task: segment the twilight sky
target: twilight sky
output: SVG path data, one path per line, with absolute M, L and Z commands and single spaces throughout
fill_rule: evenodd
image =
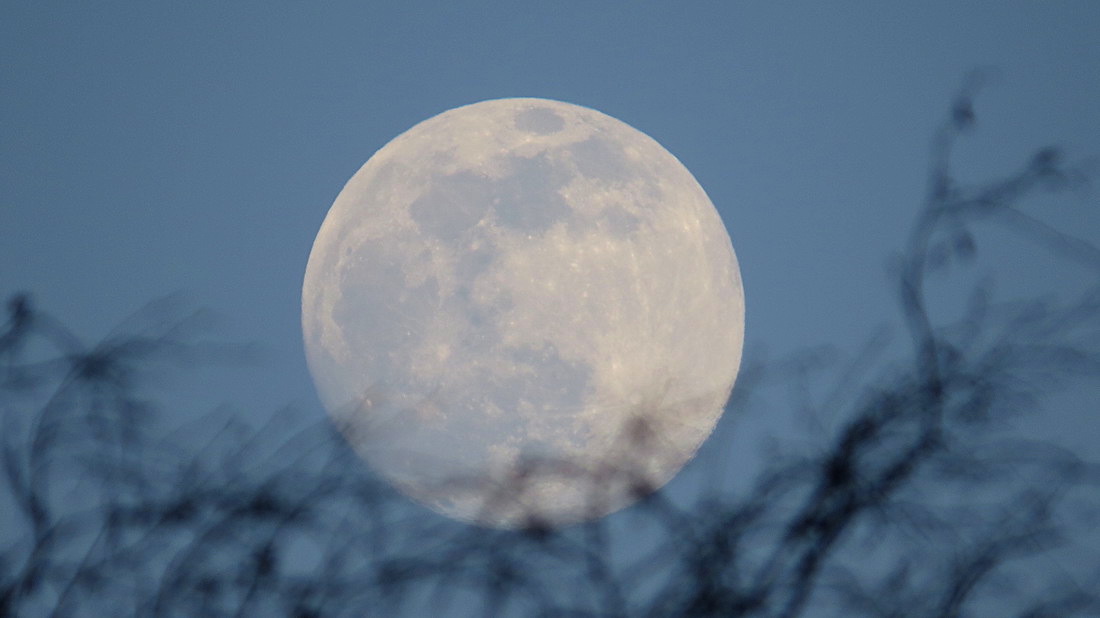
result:
M 413 124 L 453 107 L 494 97 L 528 96 L 558 99 L 598 109 L 649 134 L 680 159 L 707 191 L 727 225 L 742 268 L 747 306 L 746 341 L 779 353 L 826 342 L 853 350 L 874 328 L 896 319 L 886 270 L 921 199 L 930 137 L 967 70 L 995 66 L 998 76 L 977 100 L 978 130 L 957 152 L 962 179 L 976 181 L 1018 168 L 1040 145 L 1061 144 L 1071 156 L 1100 155 L 1100 3 L 1090 1 L 762 2 L 136 2 L 89 3 L 0 1 L 0 295 L 24 290 L 83 336 L 97 338 L 146 301 L 174 291 L 223 317 L 225 336 L 261 344 L 268 352 L 261 366 L 201 374 L 206 386 L 172 404 L 183 414 L 225 404 L 259 417 L 287 403 L 321 414 L 303 356 L 300 326 L 300 286 L 314 235 L 342 184 L 379 148 Z M 1090 273 L 1027 258 L 995 232 L 978 240 L 986 263 L 1004 265 L 1016 280 L 1000 290 L 1061 292 L 1089 281 Z M 1100 244 L 1100 214 L 1095 193 L 1069 193 L 1033 204 L 1046 221 Z M 1047 423 L 1084 446 L 1079 416 Z M 953 287 L 945 286 L 942 301 L 949 312 Z
M 268 346 L 271 363 L 216 399 L 267 409 L 287 403 L 316 406 L 299 343 L 300 283 L 314 234 L 341 186 L 376 149 L 420 120 L 458 105 L 505 96 L 539 96 L 588 105 L 616 117 L 655 137 L 692 171 L 723 215 L 742 266 L 747 297 L 748 339 L 776 350 L 852 339 L 890 318 L 885 259 L 897 247 L 921 195 L 929 137 L 966 70 L 995 65 L 1000 76 L 978 101 L 979 131 L 959 153 L 960 168 L 974 180 L 1021 165 L 1034 147 L 1057 142 L 1078 156 L 1100 152 L 1099 5 L 1091 2 L 923 2 L 904 7 L 848 1 L 825 7 L 784 2 L 616 3 L 409 2 L 385 10 L 374 3 L 132 3 L 4 2 L 0 13 L 0 292 L 24 289 L 86 336 L 98 336 L 150 298 L 177 291 L 224 316 L 228 333 Z M 1070 195 L 1050 214 L 1079 233 L 1100 238 L 1100 215 Z

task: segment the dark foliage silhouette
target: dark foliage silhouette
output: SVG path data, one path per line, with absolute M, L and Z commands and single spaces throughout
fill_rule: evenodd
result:
M 304 428 L 282 412 L 258 430 L 218 413 L 167 432 L 147 388 L 158 373 L 241 353 L 238 348 L 203 342 L 201 313 L 180 313 L 178 301 L 154 302 L 96 345 L 86 345 L 23 294 L 11 298 L 0 337 L 0 400 L 3 485 L 0 497 L 0 616 L 212 616 L 513 615 L 536 616 L 1100 616 L 1100 560 L 1070 574 L 1042 567 L 1036 557 L 1093 542 L 1100 467 L 1076 454 L 1013 429 L 1014 419 L 1050 411 L 1047 396 L 1100 375 L 1100 287 L 1072 297 L 999 301 L 985 282 L 972 287 L 964 319 L 945 321 L 932 308 L 928 281 L 976 261 L 982 224 L 999 223 L 1042 244 L 1043 250 L 1100 272 L 1100 250 L 1025 213 L 1025 201 L 1033 195 L 1081 185 L 1088 175 L 1054 149 L 1043 149 L 1002 179 L 967 187 L 953 176 L 950 158 L 957 139 L 975 128 L 975 78 L 962 89 L 934 140 L 927 193 L 893 271 L 907 350 L 896 350 L 872 337 L 864 353 L 845 364 L 821 350 L 765 363 L 749 355 L 730 406 L 733 415 L 751 415 L 756 393 L 777 383 L 796 390 L 811 382 L 831 384 L 825 395 L 805 399 L 805 409 L 832 425 L 810 449 L 781 448 L 744 491 L 715 488 L 686 503 L 638 483 L 639 503 L 623 514 L 557 531 L 532 518 L 523 530 L 490 530 L 453 523 L 412 505 L 370 475 L 327 421 Z M 623 434 L 636 457 L 652 446 L 643 408 Z M 605 474 L 629 474 L 629 467 L 610 462 Z

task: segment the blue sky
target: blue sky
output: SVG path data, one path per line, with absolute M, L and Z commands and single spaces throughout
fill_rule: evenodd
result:
M 96 336 L 152 297 L 176 291 L 224 316 L 233 333 L 270 347 L 274 364 L 250 380 L 250 389 L 227 397 L 250 405 L 316 404 L 301 355 L 298 321 L 300 283 L 314 234 L 342 184 L 375 150 L 418 121 L 461 104 L 503 96 L 541 96 L 587 105 L 626 121 L 660 141 L 693 172 L 722 213 L 741 261 L 748 300 L 748 339 L 778 350 L 853 337 L 888 317 L 885 258 L 897 245 L 920 198 L 929 136 L 967 70 L 996 65 L 1001 76 L 979 99 L 980 131 L 960 152 L 960 162 L 975 179 L 1022 164 L 1033 147 L 1056 142 L 1081 155 L 1100 150 L 1100 47 L 1094 43 L 1100 5 L 1090 2 L 997 2 L 923 2 L 904 7 L 875 2 L 812 3 L 392 3 L 237 3 L 4 3 L 0 23 L 0 230 L 0 281 L 6 294 L 23 288 L 87 336 Z M 1065 207 L 1055 213 L 1078 230 L 1100 234 L 1095 209 Z
M 820 343 L 854 347 L 875 326 L 893 320 L 893 290 L 887 286 L 887 258 L 897 250 L 922 194 L 930 136 L 967 70 L 996 66 L 998 78 L 978 99 L 979 130 L 957 152 L 962 177 L 979 181 L 1023 164 L 1033 149 L 1053 142 L 1080 156 L 1100 155 L 1100 3 L 1090 1 L 884 2 L 316 2 L 3 2 L 0 6 L 0 295 L 24 290 L 80 333 L 95 338 L 151 298 L 177 291 L 224 317 L 226 336 L 259 343 L 268 351 L 260 367 L 212 373 L 190 408 L 208 408 L 223 403 L 261 415 L 286 403 L 321 414 L 301 351 L 300 284 L 315 233 L 342 185 L 375 150 L 420 120 L 459 105 L 510 95 L 555 98 L 599 109 L 653 136 L 690 168 L 720 211 L 739 257 L 746 291 L 747 341 L 780 352 Z M 1019 258 L 1018 250 L 992 247 L 978 243 L 1019 278 L 1004 289 L 1062 291 L 1087 280 L 1088 273 Z M 1100 215 L 1095 194 L 1071 194 L 1034 204 L 1048 221 L 1100 243 Z

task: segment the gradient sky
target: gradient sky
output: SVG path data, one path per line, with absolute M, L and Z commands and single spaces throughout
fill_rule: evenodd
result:
M 999 77 L 977 99 L 978 130 L 957 152 L 962 178 L 977 181 L 1021 166 L 1037 146 L 1063 144 L 1071 156 L 1100 155 L 1100 1 L 742 2 L 77 2 L 0 0 L 0 295 L 27 289 L 39 304 L 90 338 L 100 336 L 149 299 L 177 291 L 224 317 L 226 337 L 257 342 L 269 352 L 261 367 L 203 374 L 208 385 L 186 400 L 200 410 L 224 403 L 260 416 L 286 403 L 321 414 L 302 354 L 299 290 L 317 228 L 343 184 L 379 147 L 414 124 L 446 109 L 490 98 L 522 95 L 559 99 L 599 109 L 651 135 L 685 163 L 709 194 L 728 227 L 744 276 L 748 342 L 779 353 L 825 342 L 853 348 L 876 327 L 895 319 L 886 269 L 921 199 L 930 136 L 968 70 L 995 66 Z M 1091 275 L 1021 257 L 1017 249 L 992 247 L 995 232 L 978 247 L 1020 277 L 1004 290 L 1068 290 Z M 1046 220 L 1100 244 L 1100 214 L 1095 193 L 1071 193 L 1033 204 Z M 1048 422 L 1079 436 L 1082 415 Z

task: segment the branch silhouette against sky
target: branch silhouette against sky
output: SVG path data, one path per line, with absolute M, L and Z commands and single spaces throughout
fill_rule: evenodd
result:
M 755 413 L 759 393 L 777 386 L 803 395 L 804 412 L 829 426 L 811 446 L 781 445 L 743 492 L 712 485 L 688 502 L 637 482 L 638 505 L 598 521 L 555 530 L 533 517 L 524 529 L 495 531 L 453 522 L 412 504 L 370 474 L 328 421 L 305 423 L 290 409 L 256 429 L 219 410 L 172 430 L 156 384 L 192 366 L 249 357 L 248 349 L 210 341 L 203 333 L 208 317 L 173 298 L 149 304 L 96 344 L 87 344 L 23 293 L 10 298 L 0 337 L 0 401 L 3 480 L 0 501 L 0 616 L 275 616 L 444 615 L 601 616 L 1100 616 L 1100 562 L 1095 559 L 1100 466 L 1077 453 L 1017 429 L 1017 420 L 1056 412 L 1053 396 L 1100 376 L 1100 288 L 1082 289 L 1073 297 L 999 298 L 988 277 L 970 286 L 961 318 L 943 318 L 929 286 L 979 264 L 984 232 L 993 224 L 1036 242 L 1036 250 L 1100 273 L 1100 250 L 1028 210 L 1032 197 L 1085 186 L 1092 171 L 1053 148 L 1041 149 L 998 179 L 971 185 L 955 177 L 951 160 L 957 144 L 978 126 L 972 102 L 984 78 L 979 72 L 965 83 L 933 138 L 926 193 L 891 270 L 899 311 L 896 346 L 872 333 L 863 353 L 845 361 L 822 347 L 775 361 L 748 355 L 727 413 L 743 419 Z M 659 446 L 642 409 L 624 433 L 632 458 Z M 1085 547 L 1093 562 L 1074 572 L 1044 567 L 1043 556 Z M 630 467 L 611 460 L 606 473 L 629 474 Z M 830 385 L 823 395 L 809 395 L 809 383 Z M 736 476 L 737 470 L 710 470 L 718 479 Z M 516 493 L 531 475 L 516 474 Z

